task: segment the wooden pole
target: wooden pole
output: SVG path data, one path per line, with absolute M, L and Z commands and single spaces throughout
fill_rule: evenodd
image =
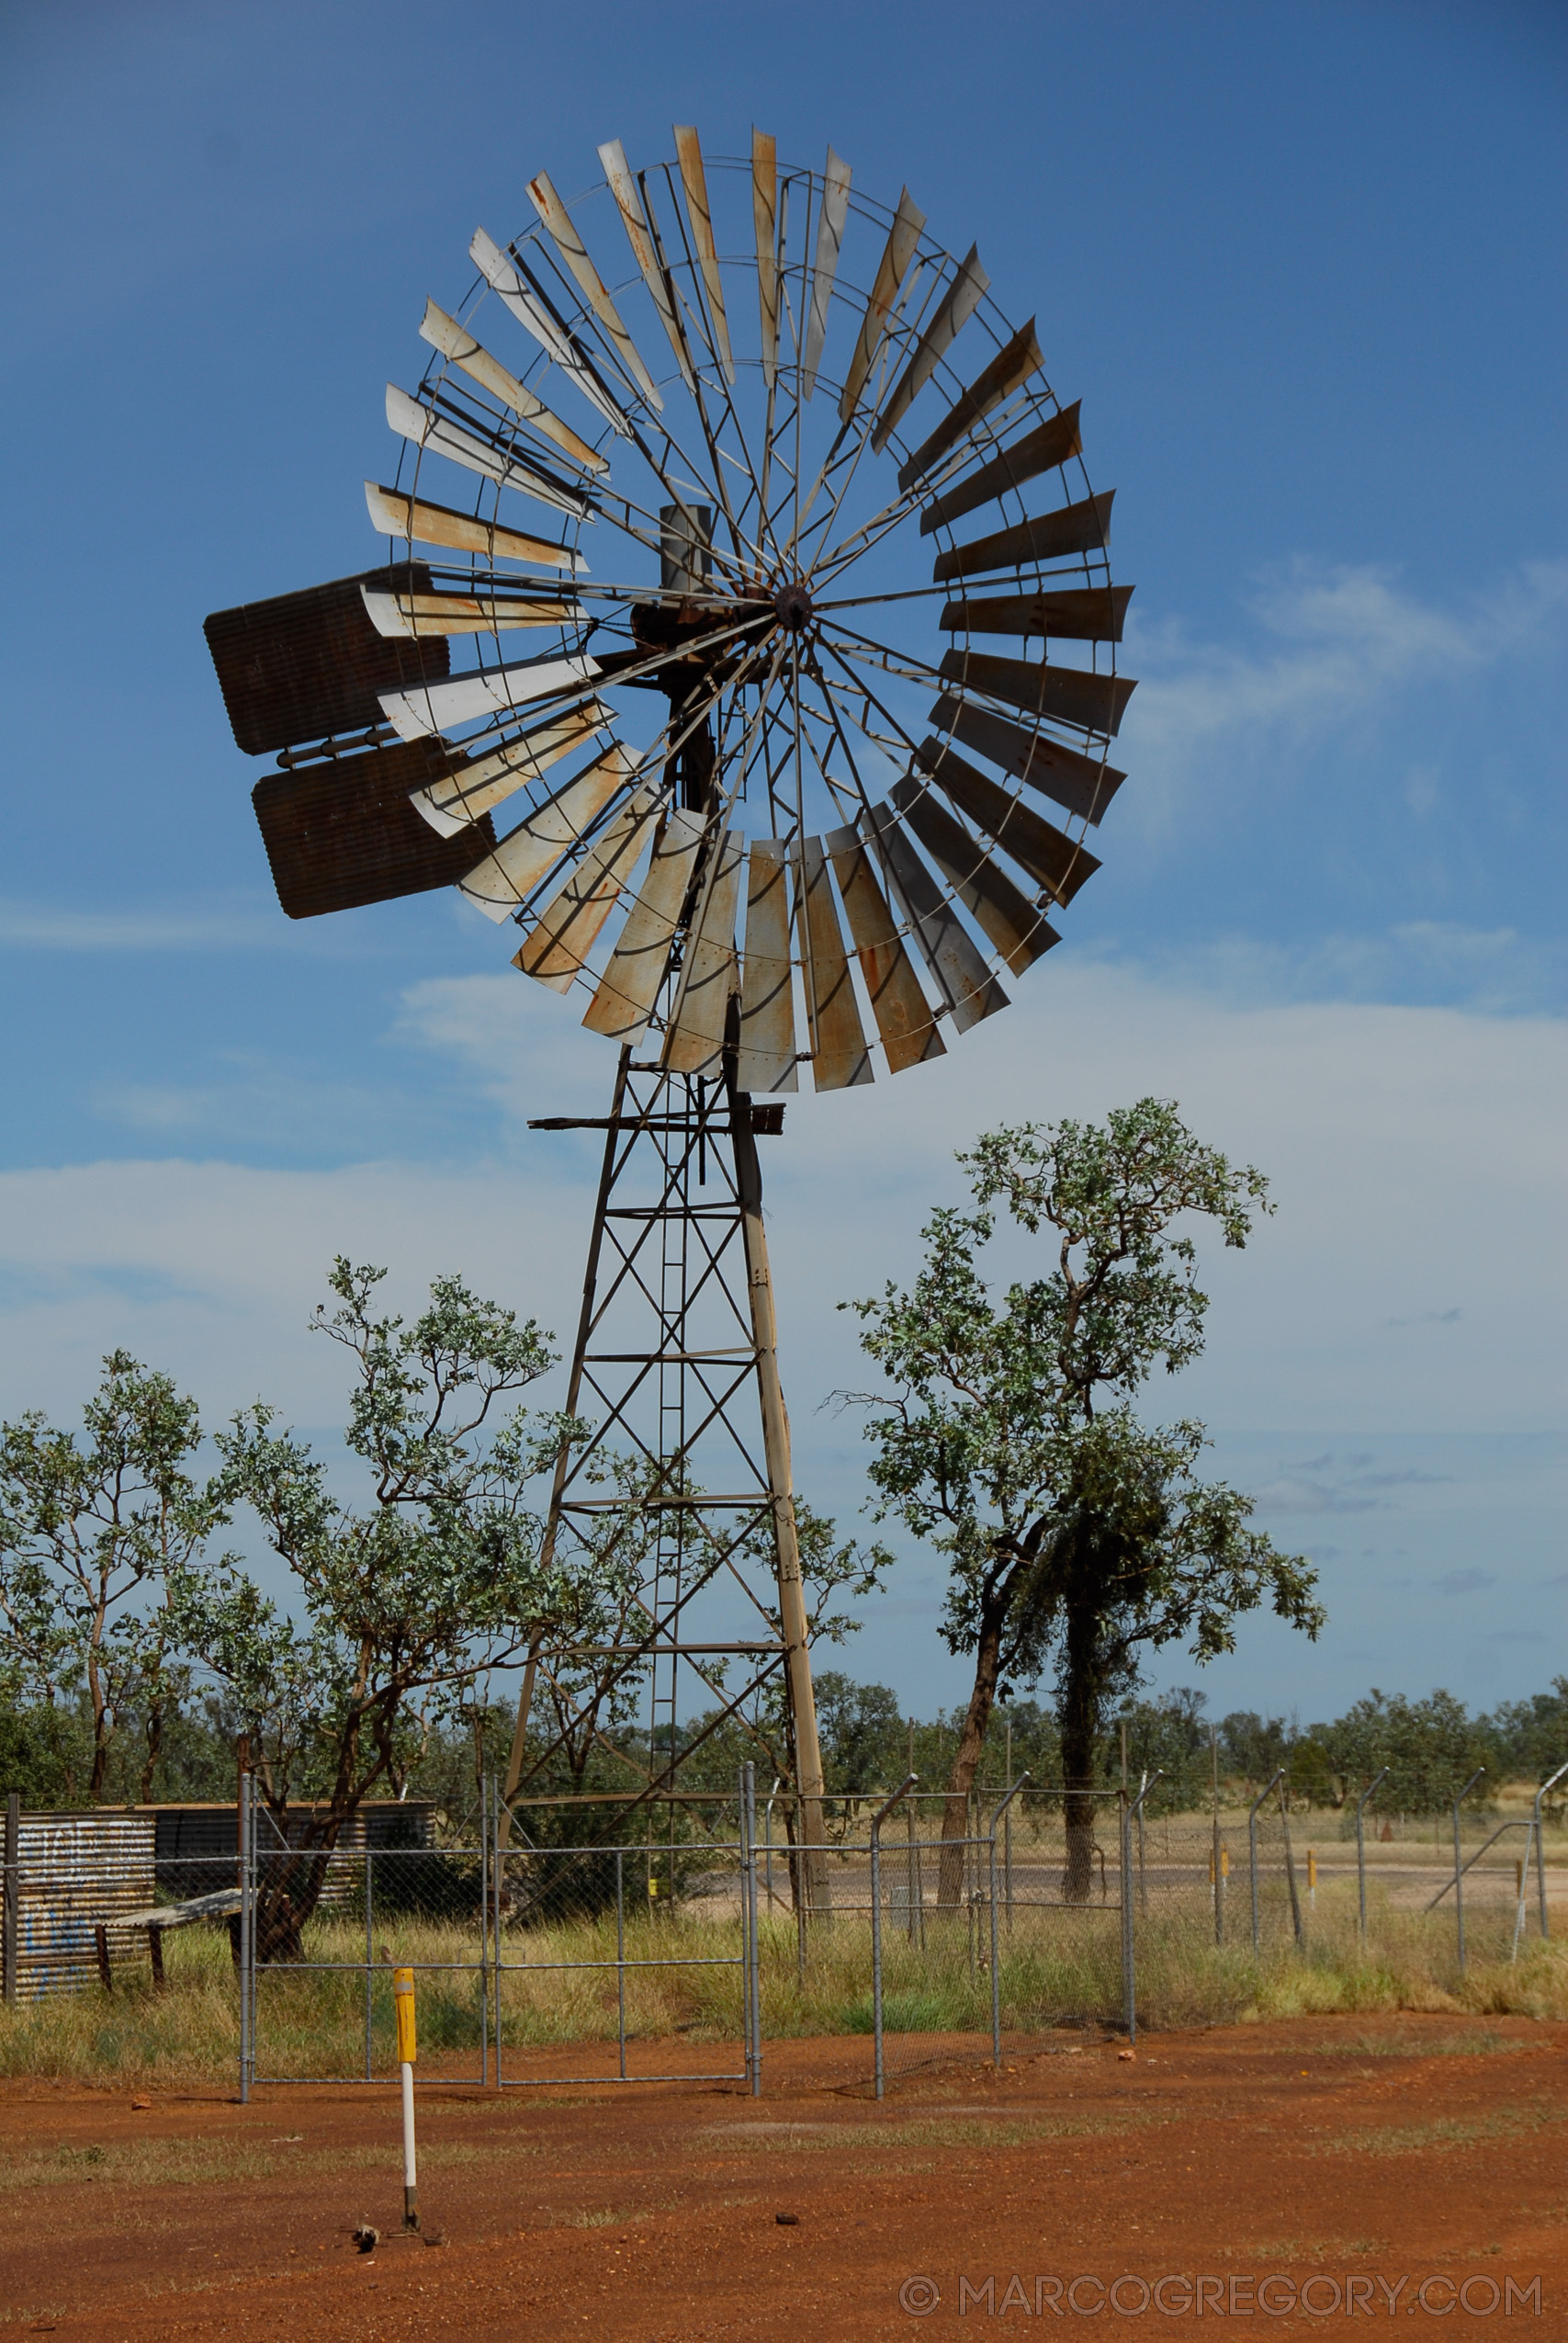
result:
M 776 1317 L 761 1205 L 761 1172 L 751 1124 L 750 1096 L 730 1087 L 731 1129 L 738 1194 L 740 1201 L 768 1482 L 775 1528 L 777 1579 L 803 1840 L 802 1881 L 808 1905 L 825 1910 L 830 1902 L 823 1845 L 822 1806 L 824 1782 L 808 1649 L 807 1615 L 793 1495 L 789 1423 L 777 1362 Z

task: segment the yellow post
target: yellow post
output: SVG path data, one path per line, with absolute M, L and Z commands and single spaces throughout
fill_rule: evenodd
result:
M 393 1988 L 401 2086 L 404 2176 L 404 2231 L 419 2230 L 413 2094 L 413 2067 L 417 2055 L 414 1971 L 402 1966 L 393 1971 Z
M 1317 1864 L 1314 1851 L 1309 1849 L 1307 1852 L 1307 1876 L 1309 1895 L 1309 1904 L 1315 1908 L 1315 1891 L 1317 1881 Z

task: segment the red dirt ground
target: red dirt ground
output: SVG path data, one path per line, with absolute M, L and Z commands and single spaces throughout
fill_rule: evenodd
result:
M 448 2240 L 436 2250 L 402 2238 L 396 2091 L 267 2087 L 247 2109 L 221 2091 L 130 2096 L 39 2084 L 0 2088 L 0 2324 L 104 2343 L 187 2337 L 377 2343 L 378 2338 L 591 2337 L 611 2343 L 939 2335 L 971 2318 L 1033 2325 L 1099 2313 L 1110 2332 L 1213 2336 L 1216 2316 L 1247 2333 L 1360 2332 L 1379 2319 L 1449 2315 L 1443 2333 L 1568 2334 L 1563 2150 L 1568 2145 L 1568 2025 L 1412 2015 L 1308 2020 L 1144 2037 L 1133 2060 L 1112 2042 L 1065 2034 L 993 2074 L 966 2050 L 898 2082 L 880 2106 L 865 2094 L 868 2041 L 768 2044 L 760 2103 L 731 2084 L 492 2094 L 426 2088 L 420 2103 L 423 2218 Z M 367 2219 L 388 2234 L 371 2255 L 355 2251 L 349 2232 Z

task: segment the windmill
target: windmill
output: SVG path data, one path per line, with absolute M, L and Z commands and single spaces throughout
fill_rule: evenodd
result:
M 782 1675 L 803 1837 L 819 1843 L 822 1778 L 756 1138 L 779 1132 L 787 1093 L 850 1090 L 929 1062 L 1009 1002 L 1008 987 L 1059 940 L 1053 920 L 1100 865 L 1088 844 L 1124 776 L 1107 760 L 1133 685 L 1115 664 L 1129 594 L 1109 572 L 1110 493 L 1094 493 L 1083 467 L 1079 409 L 1051 390 L 1032 319 L 1015 328 L 995 304 L 976 247 L 955 259 L 933 242 L 907 188 L 893 208 L 865 198 L 831 149 L 821 171 L 780 166 L 773 139 L 754 131 L 749 158 L 705 158 L 695 129 L 676 128 L 672 160 L 637 171 L 617 141 L 598 149 L 603 179 L 567 202 L 544 173 L 527 186 L 533 218 L 509 243 L 475 232 L 472 284 L 452 311 L 426 302 L 421 376 L 385 395 L 397 467 L 365 488 L 371 523 L 387 541 L 375 569 L 209 618 L 206 628 L 239 747 L 277 760 L 253 797 L 283 910 L 304 918 L 449 884 L 507 934 L 517 970 L 567 998 L 616 1054 L 608 1114 L 532 1126 L 603 1131 L 603 1158 L 567 1406 L 592 1432 L 558 1458 L 547 1536 L 583 1535 L 608 1508 L 604 1462 L 616 1442 L 641 1462 L 647 1571 L 608 1641 L 539 1639 L 524 1674 L 508 1795 L 604 1702 L 637 1688 L 650 1723 L 645 1794 L 668 1791 L 680 1760 L 678 1702 L 704 1687 L 729 1715 Z M 747 1636 L 704 1640 L 718 1589 L 749 1605 Z

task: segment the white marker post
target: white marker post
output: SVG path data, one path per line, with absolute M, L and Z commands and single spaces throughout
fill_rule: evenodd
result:
M 417 2052 L 413 1969 L 405 1967 L 393 1970 L 393 1984 L 401 2088 L 404 2179 L 404 2232 L 418 2232 L 417 2187 L 413 2082 L 413 2067 Z

